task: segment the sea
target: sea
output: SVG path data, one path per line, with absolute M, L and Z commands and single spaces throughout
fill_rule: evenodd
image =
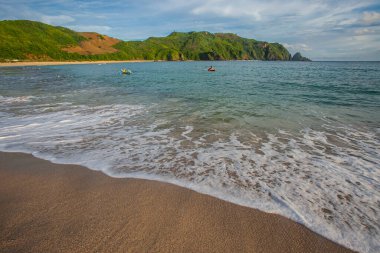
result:
M 234 203 L 285 216 L 346 247 L 364 253 L 380 252 L 380 62 L 280 62 L 258 61 L 219 61 L 215 62 L 154 62 L 49 66 L 0 67 L 0 151 L 30 153 L 37 157 L 64 164 L 79 164 L 117 178 L 140 178 L 172 183 Z M 132 75 L 121 75 L 121 68 L 131 69 Z M 216 68 L 215 72 L 206 71 L 210 64 Z

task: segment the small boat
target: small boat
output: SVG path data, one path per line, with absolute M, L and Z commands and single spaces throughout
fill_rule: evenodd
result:
M 128 69 L 124 69 L 126 68 L 122 69 L 121 70 L 122 75 L 123 74 L 127 74 L 128 75 L 132 74 L 132 71 Z

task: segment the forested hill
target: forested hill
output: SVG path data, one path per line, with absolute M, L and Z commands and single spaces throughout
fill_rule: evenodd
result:
M 166 37 L 152 37 L 142 41 L 123 41 L 93 32 L 79 33 L 63 27 L 57 27 L 34 21 L 18 20 L 14 21 L 0 21 L 0 61 L 15 60 L 35 60 L 39 61 L 62 60 L 179 60 L 292 60 L 291 55 L 285 47 L 277 43 L 271 43 L 243 38 L 231 33 L 190 32 L 186 33 L 174 32 Z

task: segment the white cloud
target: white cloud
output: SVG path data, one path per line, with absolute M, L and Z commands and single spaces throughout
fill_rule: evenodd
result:
M 190 8 L 190 13 L 197 15 L 213 15 L 221 17 L 234 18 L 246 18 L 256 21 L 264 21 L 273 18 L 292 16 L 304 16 L 325 9 L 326 5 L 322 3 L 311 3 L 293 0 L 284 2 L 277 0 L 264 1 L 250 0 L 236 0 L 232 2 L 228 0 L 211 0 L 209 1 L 198 1 L 197 4 Z
M 366 28 L 363 28 L 355 30 L 354 34 L 355 32 L 355 34 L 360 36 L 363 35 L 375 34 L 377 32 L 373 29 Z
M 284 46 L 288 49 L 293 52 L 297 52 L 312 51 L 312 49 L 309 45 L 301 43 L 291 44 L 283 43 Z
M 42 15 L 40 19 L 40 21 L 48 24 L 55 25 L 61 25 L 69 23 L 75 21 L 75 20 L 73 17 L 65 15 L 50 16 L 48 15 Z
M 71 26 L 66 26 L 69 28 L 75 31 L 80 32 L 98 32 L 96 33 L 104 34 L 112 30 L 113 29 L 109 26 L 90 25 L 89 25 L 75 25 Z
M 340 26 L 346 26 L 353 25 L 358 23 L 358 19 L 356 18 L 347 18 L 349 19 L 344 19 L 340 21 L 337 22 L 337 25 Z
M 347 1 L 339 4 L 331 5 L 326 8 L 323 12 L 319 13 L 314 13 L 318 15 L 308 17 L 307 21 L 303 25 L 313 28 L 317 30 L 329 30 L 333 29 L 337 27 L 348 26 L 358 23 L 360 18 L 359 14 L 355 13 L 354 10 L 368 6 L 368 1 L 358 1 L 360 2 L 352 1 Z
M 363 21 L 367 24 L 371 24 L 380 22 L 380 13 L 378 12 L 364 12 L 363 15 Z
M 195 7 L 190 12 L 195 15 L 208 15 L 210 14 L 222 17 L 233 18 L 237 18 L 246 17 L 251 18 L 255 20 L 261 20 L 262 16 L 261 14 L 263 11 L 262 6 L 246 6 L 245 8 L 241 8 L 241 3 L 235 2 L 232 4 L 229 2 L 223 3 L 219 3 L 215 5 L 214 1 L 209 1 L 204 3 L 199 6 Z M 217 2 L 222 2 L 221 0 Z

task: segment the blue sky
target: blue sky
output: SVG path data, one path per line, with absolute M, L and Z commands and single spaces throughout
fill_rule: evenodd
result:
M 77 31 L 94 31 L 125 40 L 141 40 L 153 36 L 165 36 L 174 31 L 192 31 L 233 32 L 243 37 L 272 42 L 278 42 L 286 46 L 293 55 L 297 51 L 314 60 L 380 60 L 380 1 L 367 0 L 345 1 L 319 0 L 290 0 L 286 1 L 278 0 L 259 1 L 255 0 L 128 0 L 97 0 L 93 1 L 73 0 L 0 0 L 0 20 L 26 19 L 39 21 L 54 25 L 64 26 Z

